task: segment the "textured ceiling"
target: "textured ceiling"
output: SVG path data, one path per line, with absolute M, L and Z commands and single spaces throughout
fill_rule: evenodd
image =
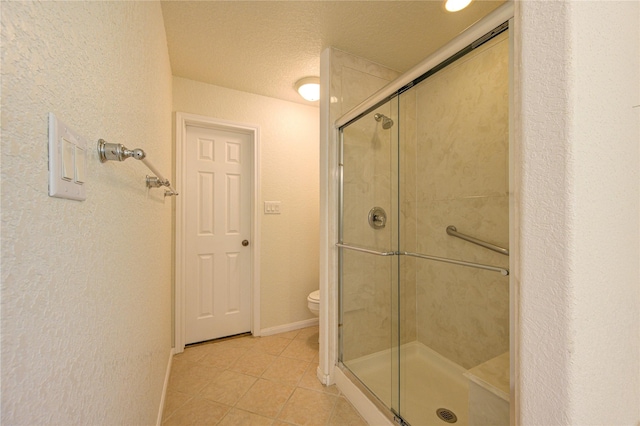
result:
M 311 104 L 301 99 L 294 90 L 294 83 L 304 76 L 319 76 L 320 54 L 324 48 L 331 46 L 403 72 L 411 68 L 472 24 L 499 6 L 504 1 L 475 1 L 465 10 L 455 13 L 445 12 L 440 1 L 164 1 L 162 7 L 173 75 L 229 88 L 296 102 Z

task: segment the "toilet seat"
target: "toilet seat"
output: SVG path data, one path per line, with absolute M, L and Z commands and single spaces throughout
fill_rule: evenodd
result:
M 318 304 L 320 300 L 320 292 L 321 291 L 317 290 L 312 292 L 308 295 L 307 301 L 311 303 L 315 303 Z
M 317 290 L 310 293 L 307 298 L 308 304 L 308 308 L 315 316 L 319 316 L 320 293 L 318 289 Z

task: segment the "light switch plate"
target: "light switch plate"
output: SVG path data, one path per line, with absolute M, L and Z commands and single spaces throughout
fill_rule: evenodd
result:
M 74 155 L 75 148 L 73 143 L 63 137 L 61 141 L 62 163 L 62 179 L 69 181 L 74 178 L 74 166 L 75 162 Z
M 265 201 L 264 204 L 264 213 L 267 214 L 280 214 L 281 212 L 281 202 L 279 201 Z
M 87 145 L 85 140 L 58 119 L 53 113 L 49 113 L 49 196 L 82 201 L 86 199 L 86 190 L 84 182 L 86 174 L 85 168 L 87 163 L 86 159 Z
M 74 179 L 75 183 L 79 184 L 83 184 L 85 181 L 85 172 L 86 154 L 86 150 L 76 146 L 75 149 L 74 159 L 75 159 L 74 175 Z

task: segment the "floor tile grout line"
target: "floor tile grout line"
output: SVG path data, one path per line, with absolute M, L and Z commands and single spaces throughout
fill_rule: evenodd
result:
M 172 411 L 170 415 L 169 415 L 160 422 L 163 424 L 165 423 L 179 411 L 179 409 L 185 406 L 190 402 L 195 399 L 198 395 L 195 395 L 189 394 L 189 398 L 181 405 L 179 407 Z
M 186 405 L 192 400 L 193 400 L 196 395 L 197 394 L 193 394 L 176 391 L 172 391 L 175 392 L 180 393 L 186 395 L 188 395 L 188 398 L 180 405 L 173 410 L 167 415 L 166 420 L 164 417 L 164 412 L 163 414 L 163 418 L 160 423 L 165 423 L 165 421 L 175 414 L 178 410 Z
M 223 370 L 223 372 L 227 371 L 238 374 L 241 374 L 252 377 L 256 380 L 247 389 L 243 394 L 239 396 L 235 402 L 231 405 L 223 404 L 228 406 L 229 408 L 225 415 L 215 424 L 220 424 L 231 412 L 234 409 L 243 411 L 258 415 L 261 415 L 238 407 L 236 406 L 255 384 L 259 381 L 261 377 L 256 377 L 256 376 L 244 373 L 240 373 L 230 369 L 238 362 L 236 361 L 231 365 Z M 272 418 L 265 416 L 262 416 L 270 419 Z
M 234 404 L 231 408 L 235 408 L 236 409 L 251 412 L 237 407 L 237 405 L 242 399 L 250 390 L 260 379 L 279 384 L 282 382 L 277 382 L 273 380 L 263 377 L 264 374 L 268 369 L 275 361 L 275 358 L 262 372 L 258 377 L 252 375 L 248 375 L 256 379 L 252 385 L 236 400 Z M 275 417 L 266 416 L 256 413 L 252 413 L 263 417 L 271 419 L 275 422 L 277 419 L 277 417 L 291 397 L 295 391 L 297 384 L 296 384 L 287 399 L 278 412 Z M 230 370 L 231 366 L 224 371 L 234 371 Z M 290 343 L 286 345 L 283 351 L 289 346 Z M 280 358 L 280 355 L 274 356 L 277 358 Z M 228 415 L 228 413 L 224 416 Z
M 326 425 L 329 425 L 330 423 L 337 406 L 339 399 L 339 395 L 335 400 L 332 408 L 329 414 L 328 418 L 326 422 Z
M 297 389 L 300 388 L 299 384 L 313 362 L 313 360 L 305 361 L 307 360 L 300 360 L 302 361 L 307 363 L 307 364 L 303 373 L 293 386 L 292 390 L 287 399 L 282 405 L 274 417 L 267 417 L 273 420 L 273 422 L 282 421 L 281 419 L 277 419 L 291 399 Z M 294 359 L 282 355 L 295 339 L 294 337 L 283 349 L 280 353 L 276 358 L 279 359 L 281 358 L 286 359 Z M 264 373 L 268 370 L 268 366 L 261 374 L 258 380 L 261 379 L 274 383 L 280 384 L 283 383 L 278 381 L 263 377 Z M 243 398 L 241 397 L 236 401 L 236 405 Z M 275 360 L 269 365 L 272 366 Z M 296 337 L 300 334 L 299 332 Z M 249 390 L 244 393 L 246 394 Z
M 217 378 L 225 372 L 229 371 L 230 372 L 240 374 L 244 373 L 238 373 L 230 369 L 235 365 L 237 361 L 223 368 L 215 367 L 220 369 L 221 373 L 217 375 L 215 379 L 207 382 L 197 393 L 193 394 L 187 394 L 191 396 L 187 401 L 178 408 L 175 409 L 167 418 L 167 420 L 180 408 L 186 405 L 190 401 L 196 397 L 198 397 L 209 400 L 209 399 L 202 395 L 202 391 L 215 382 Z M 210 400 L 210 401 L 229 407 L 227 411 L 220 421 L 226 417 L 233 408 L 237 408 L 235 406 L 240 399 L 248 392 L 248 388 L 239 399 L 233 405 L 229 405 L 221 402 Z M 203 354 L 198 360 L 202 360 L 207 354 Z M 256 382 L 259 379 L 254 376 L 243 374 L 245 375 L 256 378 Z M 214 345 L 216 343 L 214 342 L 206 344 Z M 199 363 L 196 361 L 191 361 L 195 364 Z M 251 349 L 247 348 L 247 352 Z
M 255 380 L 252 384 L 252 385 L 248 387 L 246 391 L 235 401 L 232 407 L 232 408 L 241 409 L 236 406 L 249 391 L 258 381 L 260 378 L 252 375 L 248 375 L 255 378 Z M 231 371 L 228 369 L 224 370 L 227 371 Z
M 309 361 L 305 369 L 305 370 L 297 382 L 294 386 L 292 391 L 287 400 L 282 406 L 279 411 L 274 418 L 274 422 L 279 421 L 284 422 L 284 421 L 278 418 L 282 411 L 286 406 L 295 392 L 299 387 L 299 385 L 303 378 L 313 361 Z M 290 422 L 285 422 L 288 423 Z
M 282 405 L 278 411 L 273 419 L 275 423 L 275 421 L 281 421 L 278 418 L 284 408 L 288 403 L 295 392 L 295 391 L 297 388 L 298 387 L 294 387 L 287 399 Z
M 279 337 L 289 341 L 277 354 L 259 347 L 257 343 L 245 345 L 244 344 L 229 346 L 238 349 L 244 349 L 243 354 L 234 361 L 222 367 L 214 365 L 209 366 L 220 371 L 215 378 L 206 382 L 196 393 L 175 391 L 186 396 L 186 400 L 165 417 L 162 422 L 164 424 L 177 414 L 179 410 L 198 397 L 225 406 L 227 410 L 223 417 L 218 420 L 216 424 L 221 422 L 235 409 L 258 415 L 270 420 L 274 423 L 278 421 L 288 424 L 292 423 L 278 418 L 284 408 L 298 389 L 326 395 L 330 397 L 335 397 L 333 405 L 329 414 L 329 420 L 335 411 L 341 392 L 335 393 L 302 386 L 302 381 L 312 368 L 317 357 L 317 352 L 313 357 L 309 358 L 304 355 L 305 350 L 294 351 L 290 354 L 283 355 L 293 342 L 298 341 L 304 348 L 305 342 L 309 344 L 309 338 L 318 332 L 317 328 L 312 331 L 306 331 L 298 330 L 296 334 L 291 337 Z M 272 383 L 292 386 L 291 392 L 274 417 L 267 416 L 244 409 L 238 408 L 238 404 L 254 385 L 261 379 Z M 237 398 L 233 405 L 231 405 L 206 398 L 203 394 L 204 389 L 212 385 L 225 372 L 245 375 L 255 379 L 252 385 Z M 304 367 L 303 373 L 295 381 L 281 381 L 263 376 L 278 360 L 292 360 L 299 361 Z M 232 370 L 238 363 L 240 358 L 251 352 L 260 352 L 267 355 L 273 356 L 273 358 L 259 375 L 249 374 L 245 372 Z M 184 360 L 185 364 L 202 365 L 207 365 L 203 360 L 208 356 L 206 351 L 193 359 Z M 238 339 L 252 339 L 254 337 L 243 337 Z M 210 344 L 209 349 L 213 348 L 216 342 Z
M 283 421 L 279 419 L 278 418 L 278 417 L 293 395 L 298 387 L 299 382 L 301 381 L 302 377 L 301 377 L 296 384 L 293 385 L 293 388 L 287 399 L 283 404 L 278 412 L 272 419 L 275 421 Z M 266 380 L 275 383 L 283 383 L 281 382 L 277 382 L 274 380 L 263 378 L 263 380 Z M 310 361 L 309 364 L 311 363 Z M 306 368 L 305 371 L 306 373 Z M 304 372 L 303 375 L 304 377 Z

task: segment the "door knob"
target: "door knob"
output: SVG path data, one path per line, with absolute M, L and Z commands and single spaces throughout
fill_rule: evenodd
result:
M 246 246 L 245 247 L 249 245 L 249 241 L 247 240 L 243 240 L 242 242 L 242 246 Z

